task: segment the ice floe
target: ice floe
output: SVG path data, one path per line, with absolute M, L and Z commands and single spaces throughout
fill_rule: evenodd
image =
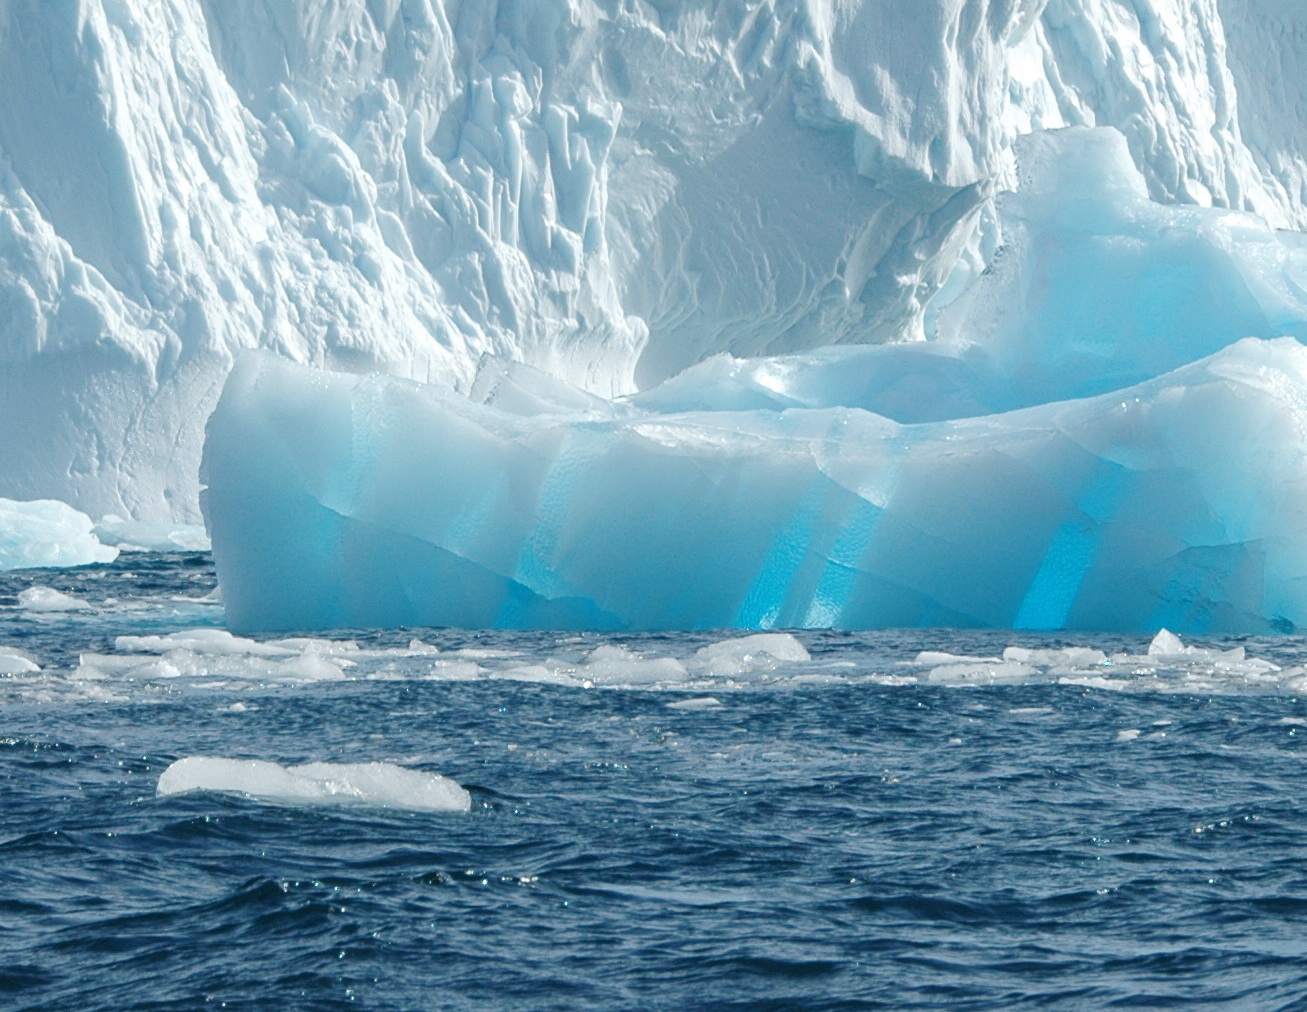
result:
M 456 782 L 444 776 L 382 762 L 354 763 L 317 762 L 288 767 L 264 760 L 191 756 L 173 762 L 160 776 L 157 787 L 159 797 L 205 790 L 234 793 L 265 801 L 301 805 L 363 804 L 421 812 L 466 812 L 471 809 L 470 795 Z

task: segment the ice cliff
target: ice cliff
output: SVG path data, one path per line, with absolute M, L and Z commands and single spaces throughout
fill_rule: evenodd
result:
M 296 363 L 421 380 L 458 393 L 510 389 L 526 401 L 646 392 L 689 366 L 748 373 L 725 358 L 839 355 L 829 347 L 929 337 L 940 341 L 942 369 L 968 373 L 953 384 L 997 411 L 1030 402 L 1035 379 L 975 379 L 1032 336 L 1013 326 L 979 366 L 948 319 L 981 319 L 990 288 L 1035 304 L 1040 293 L 1001 267 L 974 284 L 1004 237 L 1002 222 L 1047 222 L 1036 193 L 1005 209 L 995 195 L 1020 188 L 1015 142 L 1033 131 L 1080 124 L 1117 127 L 1139 173 L 1129 199 L 1167 204 L 1181 247 L 1185 215 L 1210 206 L 1255 212 L 1275 229 L 1307 226 L 1307 7 L 1290 0 L 337 0 L 8 0 L 0 10 L 0 497 L 62 499 L 91 514 L 195 522 L 203 425 L 239 352 L 260 347 Z M 1229 280 L 1228 262 L 1297 257 L 1264 227 L 1240 218 L 1243 235 L 1203 218 L 1209 272 Z M 1162 343 L 1097 373 L 1102 389 L 1139 382 L 1227 344 L 1223 335 L 1210 347 Z M 1237 300 L 1244 337 L 1290 334 L 1298 293 L 1269 284 Z M 934 419 L 974 413 L 943 395 L 899 397 Z M 1094 354 L 1083 349 L 1042 378 L 1069 387 Z

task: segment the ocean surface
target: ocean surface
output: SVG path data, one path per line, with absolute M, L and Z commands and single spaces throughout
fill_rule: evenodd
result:
M 250 641 L 224 635 L 210 556 L 136 554 L 108 566 L 0 575 L 0 802 L 0 1008 L 17 1010 L 722 1009 L 1307 1008 L 1307 649 L 1301 638 L 1220 640 L 913 630 L 870 634 L 571 636 L 428 629 Z M 429 812 L 358 796 L 303 798 L 206 790 L 157 796 L 160 774 L 190 755 L 301 763 L 387 763 L 451 777 L 471 793 L 471 811 Z

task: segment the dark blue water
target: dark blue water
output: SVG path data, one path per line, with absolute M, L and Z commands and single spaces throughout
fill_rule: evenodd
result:
M 114 652 L 116 634 L 168 631 L 219 620 L 206 556 L 149 557 L 92 570 L 7 576 L 0 583 L 0 647 L 23 647 L 46 670 L 7 678 L 0 714 L 0 1007 L 25 1010 L 440 1009 L 1307 1008 L 1307 704 L 1291 692 L 1292 675 L 1266 684 L 1207 660 L 1203 693 L 1136 671 L 1139 687 L 1116 691 L 1046 679 L 963 689 L 902 676 L 918 649 L 997 654 L 1014 634 L 803 635 L 813 662 L 747 684 L 718 677 L 717 707 L 669 708 L 705 688 L 581 688 L 490 677 L 428 680 L 404 657 L 355 665 L 381 675 L 320 681 L 126 670 L 87 682 L 77 654 Z M 211 792 L 156 798 L 159 773 L 188 754 L 331 762 L 387 761 L 450 775 L 472 792 L 471 814 L 419 814 L 359 805 L 315 808 Z M 430 645 L 512 651 L 527 659 L 593 649 L 594 641 L 425 631 Z M 16 607 L 18 591 L 36 581 L 97 605 L 97 612 L 35 615 Z M 713 637 L 621 640 L 644 651 L 686 656 Z M 1299 640 L 1247 644 L 1284 668 L 1304 651 Z M 379 649 L 408 642 L 408 631 L 358 640 Z M 1102 640 L 1099 649 L 1143 651 L 1147 642 Z

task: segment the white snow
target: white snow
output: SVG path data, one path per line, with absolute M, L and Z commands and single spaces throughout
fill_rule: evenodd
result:
M 354 763 L 319 762 L 287 767 L 270 761 L 191 756 L 173 762 L 160 776 L 157 788 L 159 797 L 198 791 L 215 791 L 240 794 L 257 799 L 288 804 L 315 805 L 363 804 L 421 812 L 470 812 L 471 797 L 458 783 L 445 777 L 384 762 Z
M 1166 203 L 1251 209 L 1279 229 L 1307 224 L 1306 12 L 1298 0 L 1024 0 L 989 4 L 814 0 L 435 4 L 420 0 L 345 0 L 327 5 L 266 0 L 10 0 L 0 10 L 0 369 L 0 496 L 63 499 L 92 514 L 195 524 L 203 424 L 236 354 L 257 345 L 299 363 L 404 376 L 468 392 L 486 352 L 592 394 L 634 393 L 718 353 L 744 358 L 934 334 L 942 308 L 983 271 L 1003 232 L 993 195 L 1016 184 L 1015 138 L 1061 125 L 1119 128 L 1150 196 Z M 520 413 L 552 395 L 520 374 L 499 385 L 482 371 L 485 398 Z

